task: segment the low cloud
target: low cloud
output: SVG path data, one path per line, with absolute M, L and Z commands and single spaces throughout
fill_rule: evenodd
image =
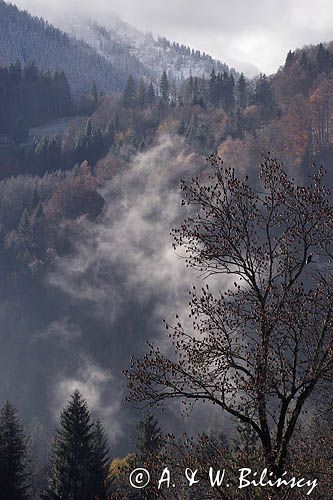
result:
M 48 0 L 15 0 L 17 5 L 49 18 L 56 22 L 65 17 L 71 16 L 74 22 L 77 15 L 87 16 L 98 21 L 107 26 L 108 20 L 115 13 L 128 22 L 144 31 L 147 30 L 204 51 L 225 62 L 236 60 L 253 64 L 261 70 L 270 73 L 275 72 L 284 61 L 288 50 L 307 45 L 331 40 L 332 36 L 331 30 L 333 19 L 333 12 L 330 0 L 319 0 L 315 2 L 308 0 L 261 0 L 254 2 L 242 0 L 229 1 L 213 0 L 206 2 L 204 8 L 202 2 L 190 0 L 171 0 L 166 3 L 159 0 L 147 0 L 143 3 L 132 0 L 115 0 L 111 3 L 107 0 L 96 0 L 93 4 L 87 1 L 71 0 L 59 0 L 55 3 Z

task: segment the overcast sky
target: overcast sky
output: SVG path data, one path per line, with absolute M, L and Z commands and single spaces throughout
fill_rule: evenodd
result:
M 120 0 L 11 0 L 17 5 L 54 21 L 57 16 L 75 12 L 88 15 L 106 25 L 108 17 L 112 12 L 116 13 L 124 20 L 145 31 L 148 30 L 206 52 L 223 61 L 241 61 L 251 63 L 266 73 L 275 72 L 284 61 L 288 50 L 305 45 L 333 39 L 333 0 Z

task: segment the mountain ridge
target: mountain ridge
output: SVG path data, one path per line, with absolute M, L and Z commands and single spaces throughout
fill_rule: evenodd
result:
M 74 21 L 68 22 L 64 20 L 59 22 L 63 29 L 77 38 L 85 41 L 112 63 L 114 61 L 112 51 L 112 44 L 120 44 L 126 48 L 127 52 L 146 68 L 147 74 L 157 82 L 165 69 L 170 80 L 178 84 L 191 76 L 208 76 L 213 69 L 217 72 L 230 72 L 235 76 L 239 75 L 235 69 L 203 52 L 177 42 L 173 42 L 162 36 L 155 38 L 150 32 L 144 33 L 135 27 L 124 21 L 118 15 L 111 15 L 103 25 L 92 19 L 77 16 Z
M 92 83 L 95 79 L 99 91 L 121 91 L 124 86 L 129 75 L 127 68 L 119 65 L 113 65 L 87 43 L 76 39 L 42 18 L 32 15 L 26 11 L 18 9 L 15 5 L 0 0 L 0 64 L 7 65 L 14 63 L 18 60 L 23 64 L 35 62 L 40 70 L 47 71 L 64 71 L 68 80 L 74 95 L 78 96 L 90 91 Z M 144 72 L 138 67 L 138 77 Z

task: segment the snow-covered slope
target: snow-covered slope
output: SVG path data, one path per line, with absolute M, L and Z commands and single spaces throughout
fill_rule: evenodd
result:
M 134 74 L 144 72 L 147 76 L 157 81 L 165 69 L 169 78 L 177 83 L 191 76 L 208 76 L 214 68 L 217 72 L 229 71 L 228 66 L 206 54 L 175 42 L 171 42 L 165 38 L 159 37 L 155 39 L 151 33 L 143 33 L 114 15 L 105 20 L 105 27 L 90 20 L 79 18 L 72 20 L 68 23 L 64 21 L 62 27 L 77 38 L 84 40 L 112 63 L 118 63 L 117 58 L 120 52 L 128 60 Z M 235 74 L 234 69 L 229 70 Z

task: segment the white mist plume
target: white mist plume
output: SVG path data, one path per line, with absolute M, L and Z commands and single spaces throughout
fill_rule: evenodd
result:
M 102 192 L 106 203 L 105 211 L 98 222 L 90 223 L 84 219 L 82 223 L 82 238 L 73 257 L 59 259 L 56 270 L 49 276 L 49 283 L 65 292 L 73 305 L 86 312 L 98 322 L 104 322 L 107 333 L 101 342 L 104 358 L 103 364 L 99 354 L 94 354 L 93 362 L 104 369 L 111 369 L 113 376 L 112 382 L 124 389 L 113 395 L 113 401 L 120 412 L 125 391 L 124 385 L 125 381 L 119 371 L 128 368 L 130 356 L 141 356 L 146 349 L 145 341 L 155 339 L 162 350 L 169 350 L 170 344 L 162 319 L 174 324 L 175 313 L 178 313 L 185 328 L 192 325 L 188 316 L 188 291 L 193 285 L 202 286 L 202 282 L 195 272 L 185 268 L 184 260 L 172 249 L 171 229 L 178 226 L 186 214 L 181 208 L 181 196 L 179 181 L 182 177 L 191 178 L 205 164 L 202 158 L 194 155 L 185 156 L 181 139 L 163 135 L 151 149 L 136 155 L 127 169 L 108 181 Z M 194 411 L 193 423 L 186 422 L 187 428 L 194 432 L 203 427 L 200 422 L 204 419 L 206 429 L 216 421 L 216 413 L 211 408 Z M 180 413 L 179 404 L 171 404 L 167 407 L 177 423 Z M 72 377 L 66 377 L 59 386 L 67 389 L 74 386 Z M 95 390 L 98 401 L 98 386 L 83 387 L 93 400 Z M 82 333 L 98 343 L 101 331 Z M 217 290 L 227 284 L 219 279 Z M 90 374 L 84 363 L 83 373 Z M 119 412 L 118 421 L 123 420 Z M 88 354 L 92 360 L 92 354 L 88 350 Z
M 154 148 L 136 156 L 126 172 L 121 173 L 108 182 L 102 193 L 106 201 L 106 211 L 98 224 L 84 221 L 82 229 L 83 239 L 79 244 L 75 256 L 59 259 L 57 270 L 48 277 L 51 285 L 59 287 L 74 300 L 87 301 L 92 307 L 92 314 L 105 315 L 110 322 L 114 321 L 118 312 L 131 293 L 139 303 L 146 302 L 163 294 L 163 301 L 158 306 L 159 311 L 165 309 L 164 305 L 171 300 L 175 311 L 180 297 L 188 288 L 192 278 L 191 273 L 184 273 L 184 262 L 176 255 L 171 246 L 170 230 L 176 225 L 180 217 L 180 195 L 178 178 L 191 168 L 195 171 L 197 164 L 195 156 L 186 157 L 181 152 L 181 142 L 164 135 Z

